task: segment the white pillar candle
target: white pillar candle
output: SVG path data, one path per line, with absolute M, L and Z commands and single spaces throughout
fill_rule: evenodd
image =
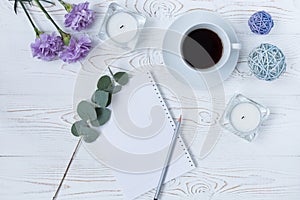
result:
M 237 131 L 244 132 L 249 132 L 255 130 L 259 125 L 261 121 L 261 115 L 260 111 L 257 106 L 251 103 L 239 103 L 241 104 L 237 104 L 232 110 L 231 115 L 230 113 L 230 118 L 232 125 Z
M 107 32 L 110 37 L 115 41 L 119 43 L 127 43 L 131 41 L 136 35 L 138 30 L 138 21 L 130 13 L 124 12 L 119 12 L 114 14 L 108 19 L 106 27 Z

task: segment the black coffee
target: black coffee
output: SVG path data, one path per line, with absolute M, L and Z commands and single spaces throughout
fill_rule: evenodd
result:
M 213 66 L 221 59 L 223 51 L 223 47 L 222 42 L 218 35 L 214 32 L 208 29 L 202 28 L 201 29 L 197 29 L 189 33 L 185 38 L 182 43 L 181 49 L 183 58 L 190 66 L 196 69 L 205 69 L 209 68 Z

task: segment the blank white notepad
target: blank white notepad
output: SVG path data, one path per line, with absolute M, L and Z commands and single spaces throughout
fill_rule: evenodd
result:
M 114 95 L 111 105 L 112 112 L 111 121 L 98 129 L 101 133 L 100 137 L 93 143 L 85 145 L 91 154 L 105 164 L 112 168 L 118 183 L 121 187 L 126 200 L 134 199 L 151 190 L 157 186 L 166 157 L 169 145 L 174 134 L 175 124 L 152 76 L 150 72 L 136 72 L 127 84 L 118 94 Z M 165 181 L 166 182 L 194 169 L 195 165 L 181 137 L 179 137 L 176 144 L 169 169 Z

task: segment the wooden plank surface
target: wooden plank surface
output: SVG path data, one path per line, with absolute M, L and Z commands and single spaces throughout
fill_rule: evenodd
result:
M 243 45 L 238 65 L 235 71 L 224 84 L 227 100 L 236 92 L 240 92 L 269 106 L 272 112 L 269 120 L 265 123 L 261 134 L 253 144 L 246 143 L 227 131 L 223 131 L 222 136 L 212 153 L 203 160 L 199 160 L 199 152 L 209 126 L 215 126 L 222 113 L 220 110 L 214 111 L 209 108 L 211 99 L 206 95 L 198 94 L 198 98 L 186 100 L 200 102 L 201 106 L 194 108 L 179 108 L 174 103 L 171 109 L 173 113 L 180 109 L 196 109 L 199 114 L 199 119 L 190 125 L 187 136 L 195 130 L 199 132 L 190 151 L 198 165 L 197 169 L 179 178 L 173 180 L 166 185 L 162 196 L 164 200 L 184 199 L 227 200 L 243 199 L 248 200 L 298 200 L 300 196 L 300 162 L 299 131 L 300 127 L 298 115 L 300 110 L 300 46 L 300 0 L 229 0 L 123 0 L 117 2 L 147 16 L 150 24 L 156 27 L 167 27 L 178 17 L 193 10 L 205 10 L 216 11 L 232 23 Z M 0 199 L 9 200 L 32 199 L 51 199 L 77 141 L 70 133 L 70 125 L 74 121 L 73 102 L 73 93 L 77 76 L 81 69 L 81 63 L 69 65 L 64 64 L 60 61 L 44 62 L 31 58 L 29 45 L 35 38 L 30 26 L 22 11 L 16 16 L 13 11 L 13 1 L 3 0 L 0 4 L 1 49 L 0 58 L 0 137 Z M 59 199 L 123 199 L 122 191 L 108 167 L 95 161 L 82 147 L 72 166 L 64 184 Z M 288 68 L 286 73 L 279 80 L 270 83 L 259 81 L 249 73 L 246 61 L 249 51 L 263 42 L 269 42 L 281 48 L 287 57 Z M 251 33 L 247 25 L 247 20 L 252 13 L 259 10 L 265 10 L 271 13 L 276 25 L 269 36 L 258 36 Z M 112 1 L 101 0 L 92 2 L 92 6 L 97 12 L 96 24 L 87 32 L 92 35 L 97 43 L 96 35 L 102 22 L 107 7 Z M 161 54 L 151 50 L 132 58 L 135 63 L 161 61 Z M 35 5 L 30 10 L 40 28 L 47 32 L 54 30 Z M 57 7 L 46 5 L 53 17 L 62 25 L 65 12 L 57 3 Z M 139 199 L 153 199 L 154 192 L 150 191 Z M 173 96 L 165 96 L 166 100 L 171 103 L 176 101 Z

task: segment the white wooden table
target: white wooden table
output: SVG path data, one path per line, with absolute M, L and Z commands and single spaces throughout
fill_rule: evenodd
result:
M 159 27 L 167 27 L 178 16 L 196 9 L 215 11 L 231 22 L 236 30 L 243 46 L 237 68 L 224 85 L 227 100 L 236 92 L 240 92 L 269 106 L 272 113 L 269 120 L 265 123 L 261 133 L 255 142 L 250 144 L 225 131 L 211 154 L 205 160 L 199 160 L 200 146 L 207 133 L 203 130 L 192 147 L 191 152 L 198 165 L 197 169 L 168 183 L 162 195 L 162 199 L 169 200 L 177 199 L 224 200 L 242 199 L 247 200 L 300 200 L 300 125 L 299 121 L 300 101 L 300 0 L 233 0 L 229 1 L 215 0 L 121 0 L 118 3 L 146 15 L 151 23 Z M 29 46 L 34 39 L 34 34 L 21 9 L 16 17 L 13 11 L 13 2 L 2 0 L 0 4 L 1 49 L 0 54 L 0 137 L 0 200 L 38 199 L 51 199 L 62 175 L 77 141 L 70 133 L 70 127 L 73 120 L 73 91 L 80 64 L 67 65 L 60 61 L 44 62 L 32 58 Z M 85 150 L 81 148 L 69 172 L 58 199 L 122 199 L 122 192 L 109 168 L 95 161 Z M 281 48 L 287 57 L 287 71 L 280 79 L 270 83 L 258 80 L 250 74 L 246 61 L 248 53 L 262 42 L 269 42 Z M 269 36 L 258 36 L 251 33 L 247 25 L 247 20 L 252 13 L 259 10 L 265 10 L 271 13 L 275 21 L 275 26 Z M 222 113 L 221 111 L 210 111 L 204 106 L 207 99 L 203 98 L 203 106 L 196 108 L 203 119 L 195 123 L 195 128 L 202 130 L 210 126 L 215 126 Z M 92 35 L 96 35 L 107 7 L 113 1 L 99 0 L 91 3 L 97 14 L 96 24 L 88 31 Z M 50 31 L 55 30 L 36 6 L 29 9 L 41 30 Z M 58 5 L 46 7 L 59 24 L 63 24 L 64 9 Z M 139 199 L 152 199 L 155 192 L 150 191 Z M 156 57 L 150 54 L 145 56 Z

